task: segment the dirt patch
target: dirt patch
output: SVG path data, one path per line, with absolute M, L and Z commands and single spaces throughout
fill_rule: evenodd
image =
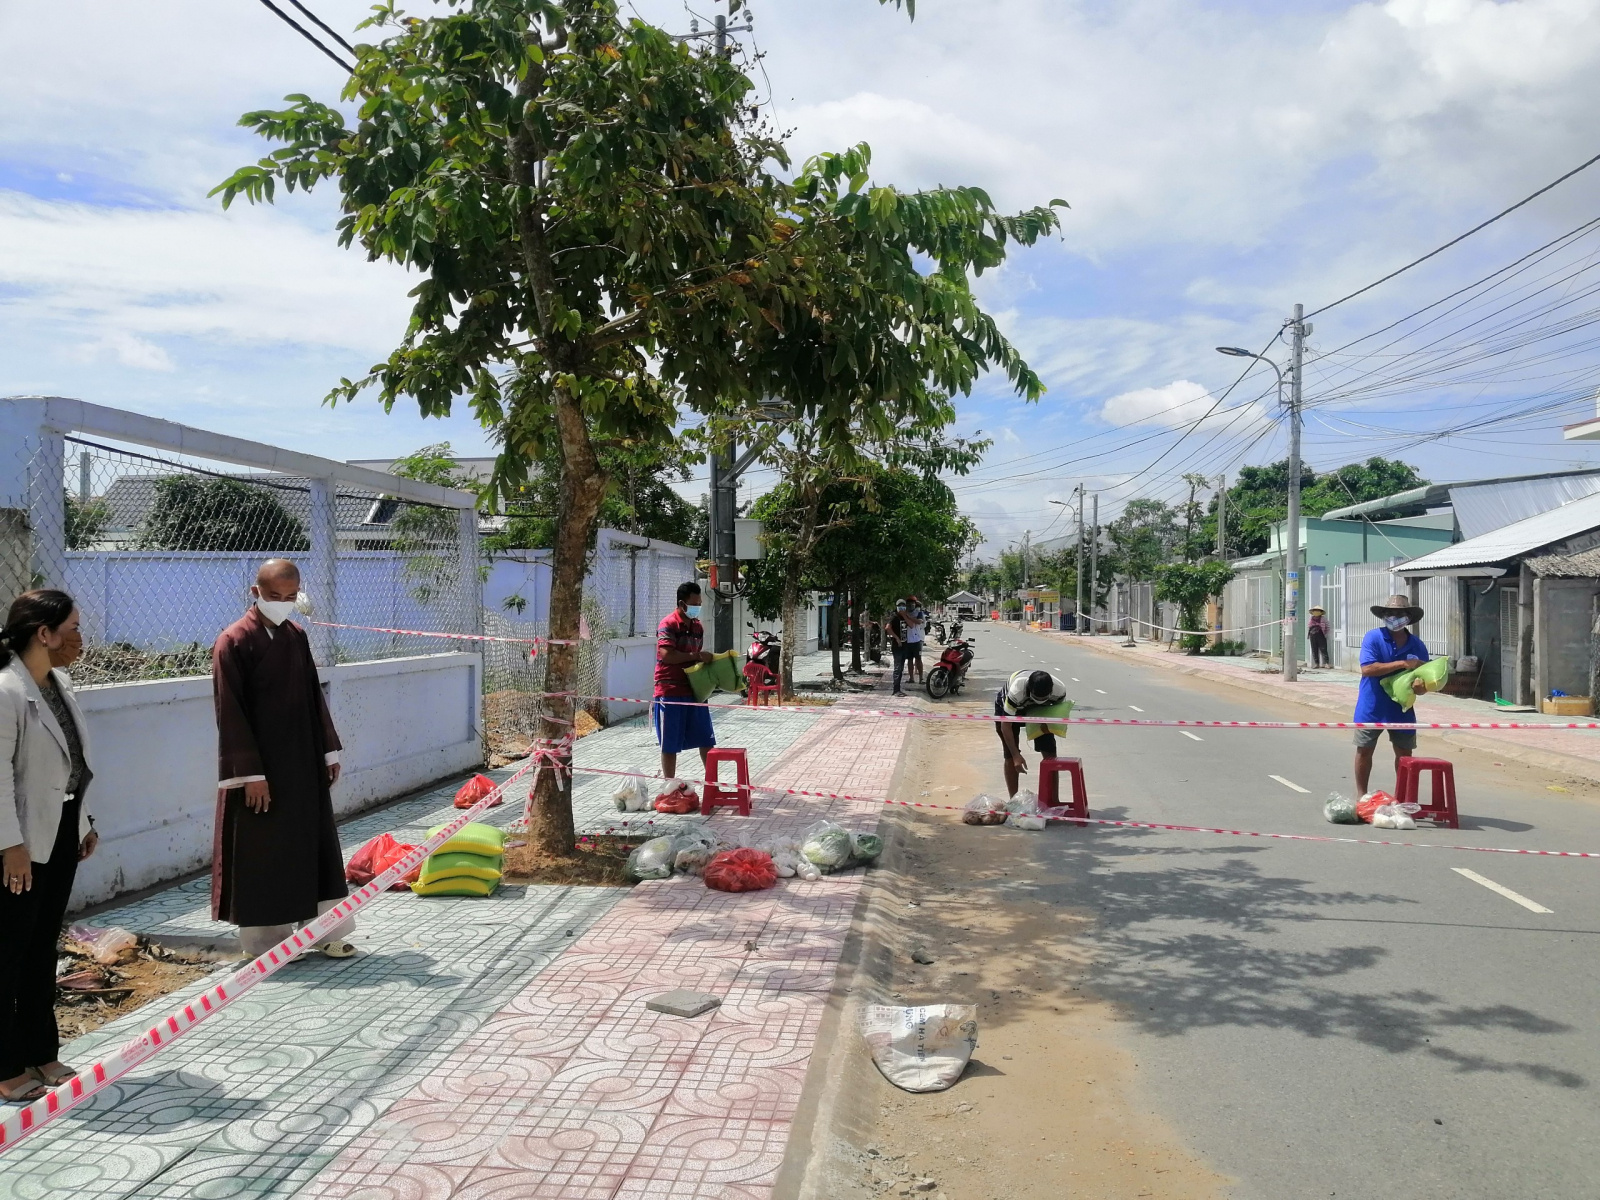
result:
M 98 965 L 69 939 L 58 958 L 57 978 L 74 977 L 90 985 L 87 989 L 58 986 L 55 1007 L 56 1018 L 63 1042 L 83 1035 L 155 999 L 168 995 L 218 968 L 216 960 L 169 950 L 141 939 L 126 961 L 110 966 Z
M 601 835 L 581 839 L 575 853 L 567 858 L 547 855 L 528 844 L 513 846 L 506 851 L 503 862 L 503 881 L 508 884 L 550 884 L 619 887 L 632 886 L 633 881 L 624 877 L 623 868 L 629 853 L 645 839 Z
M 860 962 L 841 1009 L 831 1052 L 814 1060 L 807 1082 L 807 1103 L 815 1103 L 816 1124 L 790 1148 L 796 1166 L 778 1196 L 825 1200 L 907 1195 L 949 1200 L 1057 1200 L 1062 1197 L 1202 1199 L 1227 1195 L 1228 1181 L 1187 1150 L 1180 1135 L 1156 1114 L 1138 1082 L 1138 1064 L 1117 1036 L 1117 1009 L 1085 989 L 1095 953 L 1092 915 L 1068 911 L 1029 893 L 1062 872 L 1049 843 L 1066 829 L 1038 833 L 962 825 L 958 812 L 892 810 L 890 849 L 874 881 Z M 855 1029 L 863 1004 L 971 1003 L 978 1007 L 979 1049 L 963 1078 L 948 1091 L 924 1095 L 905 1094 L 882 1078 Z M 978 791 L 1003 796 L 997 740 L 988 725 L 929 722 L 912 730 L 897 799 L 959 806 Z
M 539 697 L 528 693 L 509 689 L 487 694 L 483 697 L 482 708 L 489 767 L 495 769 L 527 757 L 536 736 L 540 716 Z M 600 721 L 587 709 L 580 709 L 575 719 L 575 737 L 582 738 L 602 728 Z

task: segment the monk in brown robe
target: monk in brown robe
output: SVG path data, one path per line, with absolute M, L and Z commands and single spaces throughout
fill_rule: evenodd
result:
M 340 743 L 328 710 L 305 632 L 287 618 L 295 609 L 301 583 L 295 563 L 275 558 L 263 564 L 252 589 L 253 607 L 218 637 L 213 650 L 213 682 L 219 737 L 219 784 L 212 883 L 213 917 L 239 925 L 242 950 L 255 958 L 348 895 L 329 789 L 340 773 Z M 350 919 L 314 947 L 331 957 L 349 957 L 355 950 L 345 937 L 354 927 Z

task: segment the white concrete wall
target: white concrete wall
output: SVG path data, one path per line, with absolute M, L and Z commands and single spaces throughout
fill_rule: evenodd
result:
M 90 729 L 95 774 L 89 801 L 102 839 L 97 853 L 80 865 L 73 900 L 74 909 L 201 869 L 211 862 L 216 802 L 216 733 L 210 677 L 88 687 L 77 692 Z M 321 671 L 335 725 L 344 744 L 342 777 L 332 792 L 336 811 L 341 817 L 480 764 L 483 756 L 480 735 L 480 658 L 474 653 L 447 653 L 334 666 Z

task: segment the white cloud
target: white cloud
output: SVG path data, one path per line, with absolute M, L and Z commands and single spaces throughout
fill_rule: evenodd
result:
M 84 347 L 84 355 L 88 360 L 109 359 L 121 365 L 143 370 L 172 371 L 174 366 L 170 357 L 164 349 L 152 342 L 122 331 L 111 331 L 95 343 Z
M 1215 401 L 1208 389 L 1202 385 L 1188 380 L 1177 380 L 1163 386 L 1137 389 L 1113 396 L 1104 403 L 1099 414 L 1101 419 L 1109 424 L 1120 426 L 1154 423 L 1171 427 L 1189 423 L 1199 419 Z

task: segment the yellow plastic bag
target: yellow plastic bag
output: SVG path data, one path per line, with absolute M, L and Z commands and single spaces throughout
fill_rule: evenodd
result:
M 1036 722 L 1031 720 L 1025 726 L 1025 736 L 1030 741 L 1047 733 L 1064 736 L 1068 733 L 1067 724 L 1056 722 Z M 1064 700 L 1059 703 L 1032 710 L 1026 715 L 1030 717 L 1054 717 L 1065 718 L 1070 716 L 1074 703 L 1070 700 Z
M 470 821 L 434 852 L 434 856 L 452 853 L 465 853 L 499 858 L 504 853 L 505 833 L 497 827 Z M 445 826 L 441 825 L 429 830 L 428 836 L 432 837 Z
M 744 693 L 745 682 L 738 663 L 739 652 L 730 650 L 713 656 L 712 662 L 694 664 L 686 667 L 685 671 L 697 702 L 705 703 L 714 692 Z
M 419 882 L 411 885 L 411 890 L 416 894 L 422 896 L 465 896 L 486 897 L 496 889 L 499 880 L 485 880 L 462 876 L 456 876 L 425 884 Z
M 1414 706 L 1416 698 L 1414 684 L 1417 679 L 1424 679 L 1430 691 L 1440 689 L 1449 677 L 1449 658 L 1442 655 L 1415 669 L 1391 674 L 1380 678 L 1380 684 L 1389 695 L 1400 704 L 1403 710 L 1410 711 Z
M 417 882 L 425 886 L 441 880 L 458 877 L 466 877 L 492 881 L 498 880 L 502 873 L 502 859 L 498 856 L 490 856 L 461 852 L 432 854 L 424 863 Z

